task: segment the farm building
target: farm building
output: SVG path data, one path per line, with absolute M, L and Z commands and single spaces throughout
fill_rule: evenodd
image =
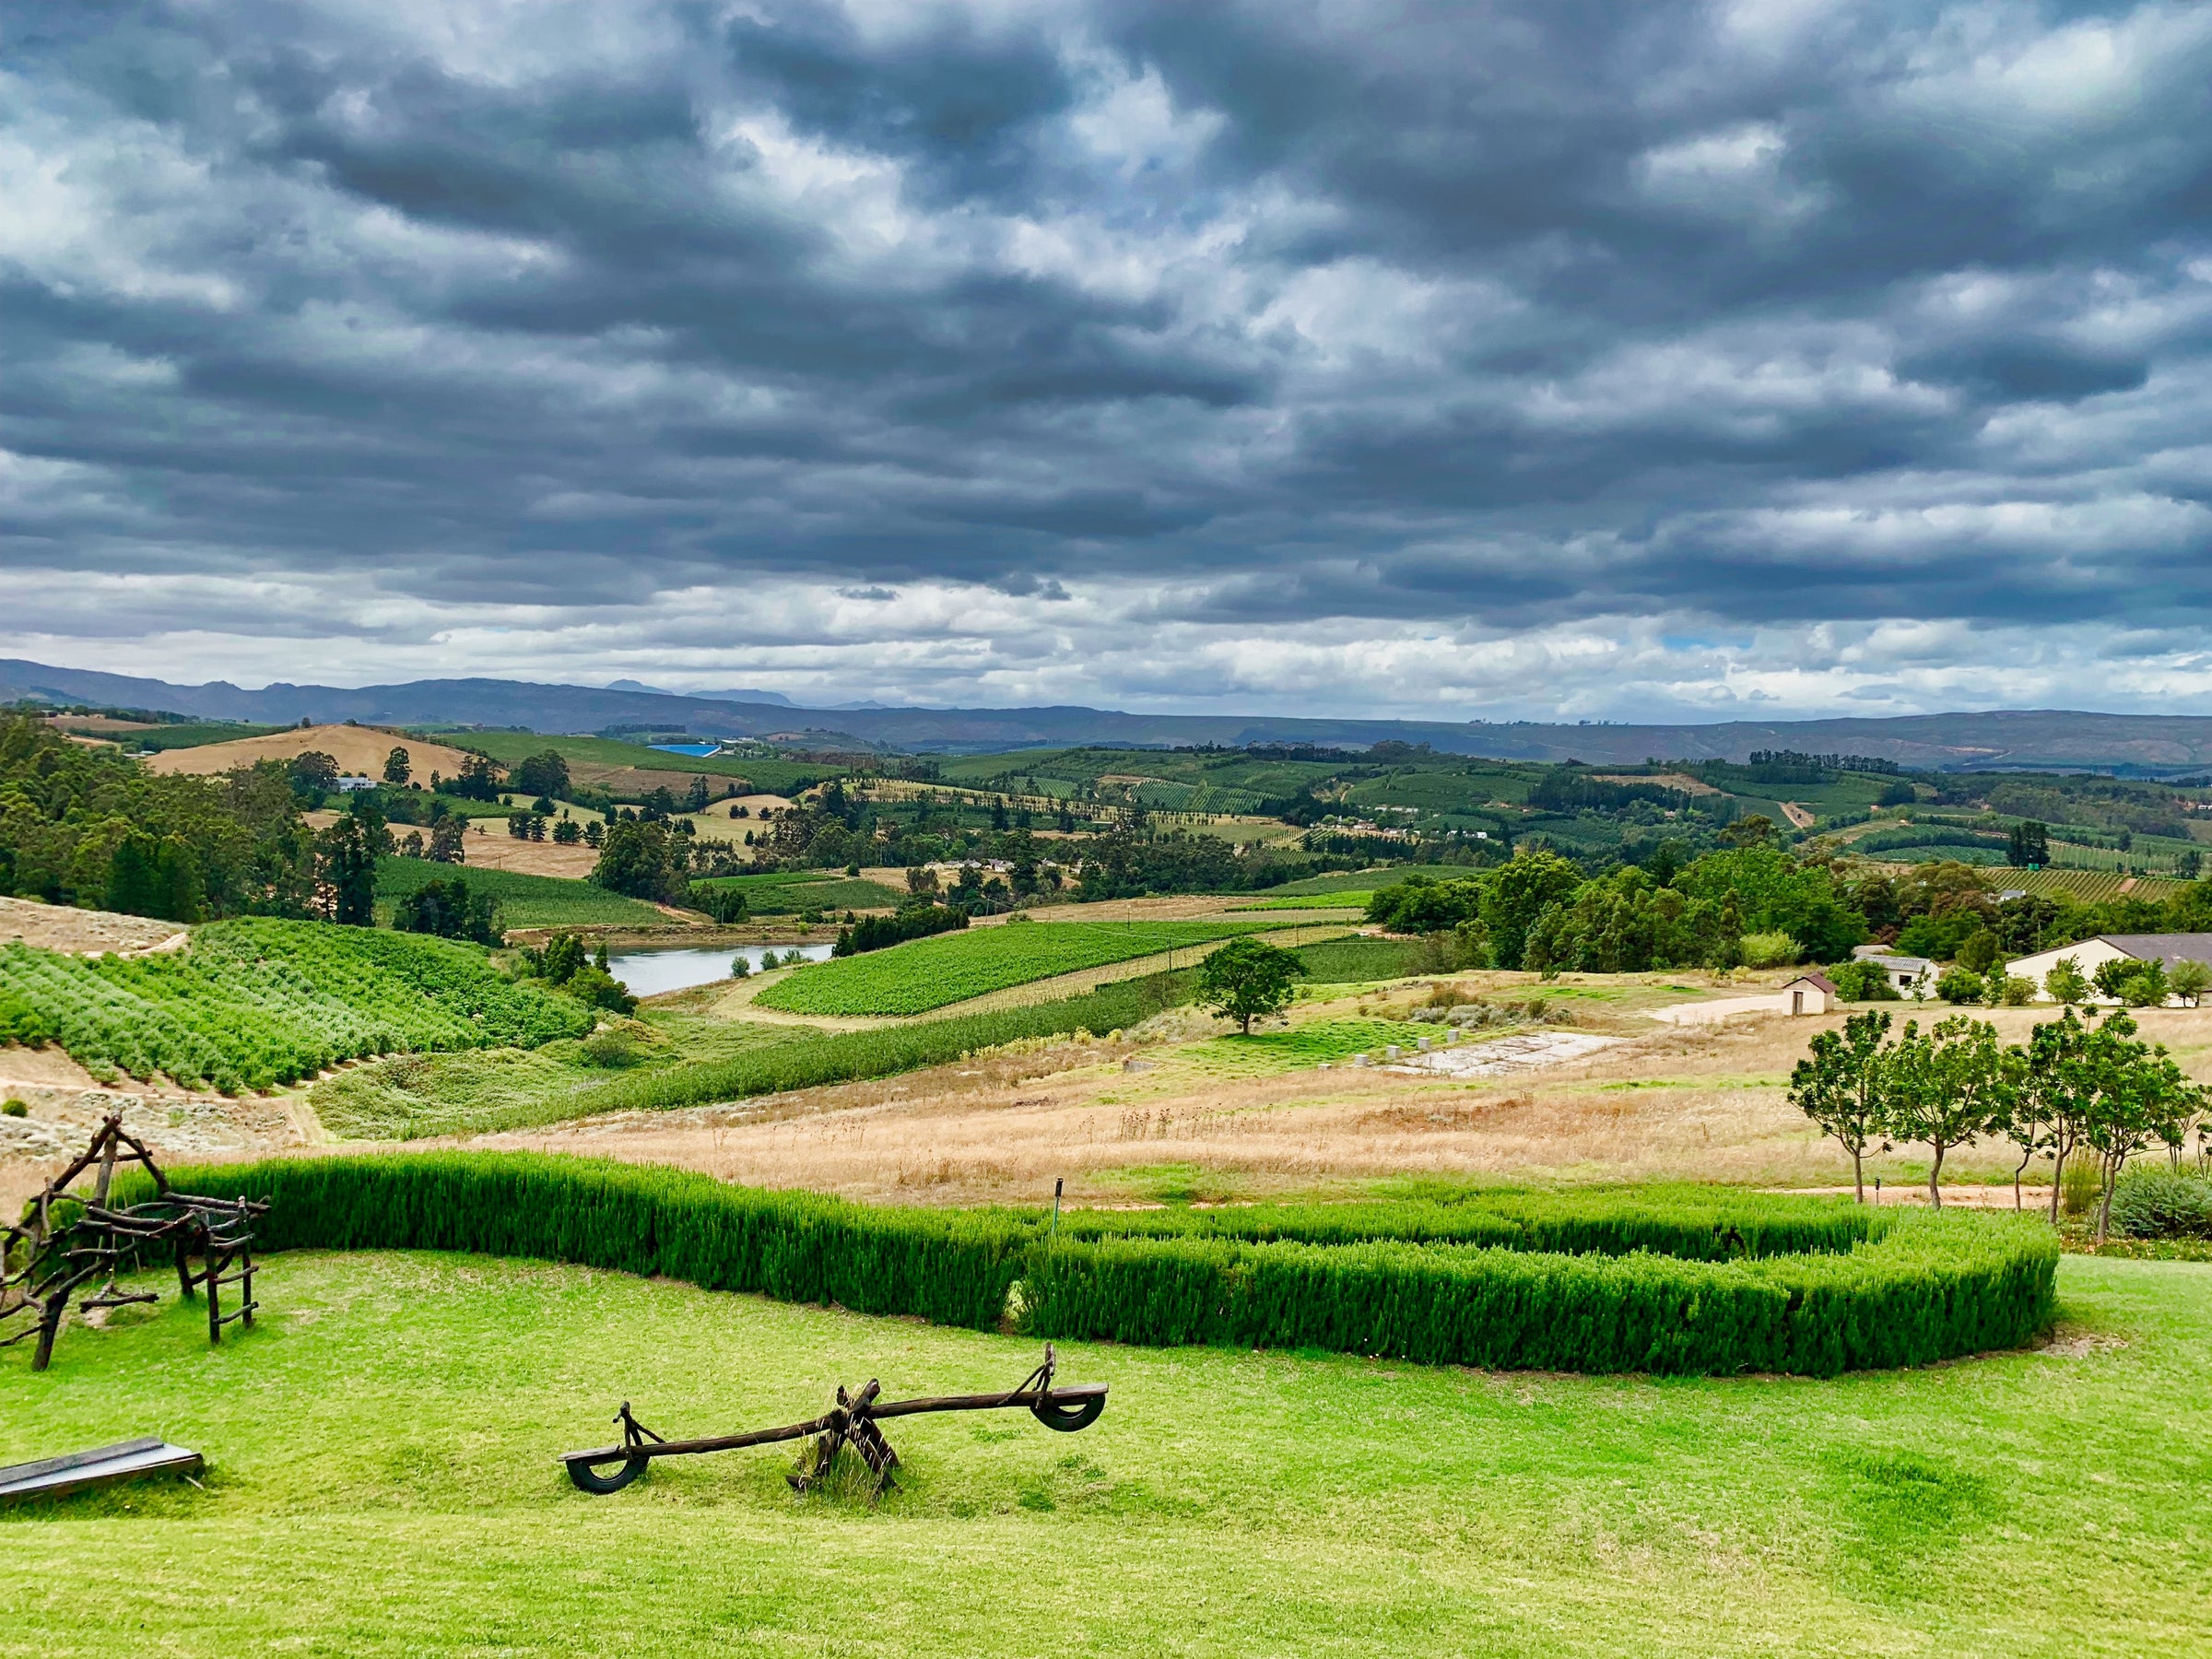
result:
M 1918 988 L 1924 991 L 1935 982 L 1936 965 L 1929 959 L 1891 954 L 1876 947 L 1862 947 L 1853 951 L 1857 959 L 1873 961 L 1880 965 L 1888 976 L 1891 984 L 1900 996 L 1911 997 Z
M 2072 959 L 2084 977 L 2093 977 L 2100 966 L 2112 960 L 2162 961 L 2169 972 L 2181 961 L 2193 960 L 2212 964 L 2212 934 L 2170 934 L 2162 935 L 2107 935 L 2018 959 L 2006 965 L 2007 975 L 2034 981 L 2039 1000 L 2050 1000 L 2042 986 L 2046 974 L 2063 959 Z
M 1781 994 L 1790 1015 L 1824 1014 L 1840 1006 L 1842 1000 L 1837 987 L 1821 974 L 1814 972 L 1802 975 L 1783 986 Z

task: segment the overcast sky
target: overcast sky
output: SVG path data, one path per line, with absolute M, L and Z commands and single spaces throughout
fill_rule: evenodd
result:
M 777 689 L 800 700 L 1467 716 L 1735 717 L 2034 705 L 2212 712 L 2212 6 L 1737 3 L 14 3 L 0 81 L 0 654 L 176 678 L 362 683 L 449 674 Z

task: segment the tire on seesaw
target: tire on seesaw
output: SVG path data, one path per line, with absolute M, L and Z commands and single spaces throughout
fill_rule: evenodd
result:
M 584 1459 L 565 1459 L 565 1466 L 573 1485 L 582 1491 L 596 1494 L 607 1494 L 622 1489 L 644 1473 L 650 1460 L 642 1457 L 602 1459 L 596 1465 Z M 611 1466 L 611 1473 L 600 1474 L 598 1469 Z
M 1047 1428 L 1061 1432 L 1076 1432 L 1089 1426 L 1102 1414 L 1106 1402 L 1104 1395 L 1095 1395 L 1072 1406 L 1066 1406 L 1054 1402 L 1041 1401 L 1030 1407 L 1033 1416 Z

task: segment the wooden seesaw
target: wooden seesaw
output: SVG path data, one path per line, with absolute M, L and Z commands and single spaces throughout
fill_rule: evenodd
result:
M 811 1452 L 786 1478 L 800 1492 L 826 1476 L 841 1447 L 850 1443 L 875 1477 L 872 1497 L 894 1486 L 892 1472 L 900 1461 L 877 1426 L 881 1420 L 926 1413 L 1025 1408 L 1047 1428 L 1061 1432 L 1077 1432 L 1096 1421 L 1104 1409 L 1109 1386 L 1101 1382 L 1053 1387 L 1055 1355 L 1048 1342 L 1042 1363 L 1010 1393 L 881 1401 L 879 1382 L 872 1380 L 854 1396 L 840 1386 L 831 1410 L 806 1422 L 712 1438 L 669 1441 L 637 1421 L 626 1401 L 613 1420 L 622 1426 L 624 1440 L 617 1445 L 564 1453 L 559 1457 L 575 1487 L 589 1493 L 612 1493 L 638 1479 L 653 1459 L 708 1453 L 818 1437 Z

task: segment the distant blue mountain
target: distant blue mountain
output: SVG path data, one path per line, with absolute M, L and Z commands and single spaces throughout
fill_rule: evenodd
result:
M 2130 775 L 2170 775 L 2212 769 L 2212 717 L 2004 710 L 1887 718 L 1656 724 L 1590 724 L 1145 714 L 1073 707 L 1006 709 L 806 708 L 775 694 L 734 691 L 711 697 L 675 695 L 629 684 L 601 688 L 484 678 L 423 681 L 350 688 L 275 684 L 253 692 L 221 681 L 192 686 L 0 659 L 0 701 L 35 698 L 274 724 L 347 720 L 394 727 L 449 723 L 571 734 L 648 722 L 715 738 L 795 733 L 824 747 L 875 747 L 913 752 L 973 753 L 1090 744 L 1137 747 L 1305 743 L 1360 748 L 1386 741 L 1429 745 L 1441 753 L 1510 759 L 1634 764 L 1648 759 L 1741 760 L 1758 749 L 1864 755 L 1924 770 L 2032 769 L 2116 770 Z
M 710 700 L 761 704 L 786 707 L 795 706 L 785 694 L 758 689 L 735 689 L 685 694 L 645 685 L 634 679 L 624 678 L 609 682 L 606 689 L 643 693 L 656 696 L 681 697 L 688 695 Z

